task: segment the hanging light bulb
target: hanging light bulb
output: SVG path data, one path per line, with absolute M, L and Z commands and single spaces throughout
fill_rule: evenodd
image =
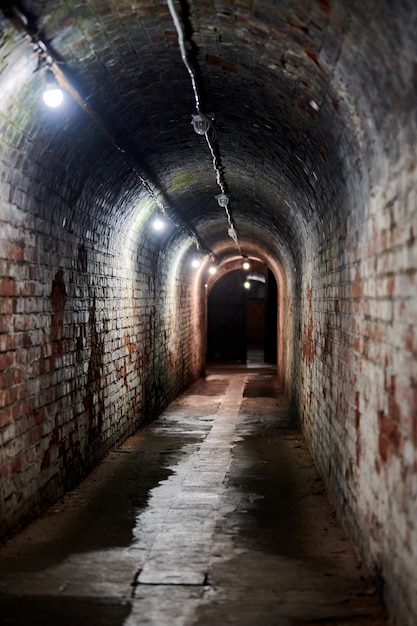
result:
M 200 266 L 200 261 L 196 258 L 194 258 L 191 263 L 192 267 L 196 269 Z
M 163 220 L 159 218 L 156 218 L 153 223 L 153 226 L 154 230 L 159 231 L 163 230 L 163 229 L 165 225 Z
M 250 283 L 249 281 L 245 281 L 244 284 L 244 288 L 248 290 L 250 289 Z
M 210 274 L 213 275 L 217 272 L 217 268 L 214 266 L 210 266 L 209 271 Z
M 242 268 L 245 270 L 249 270 L 250 268 L 250 263 L 248 261 L 244 261 L 242 265 Z
M 63 101 L 63 93 L 59 86 L 53 73 L 51 70 L 47 70 L 46 75 L 46 85 L 45 90 L 43 94 L 43 101 L 48 107 L 55 108 L 61 105 Z

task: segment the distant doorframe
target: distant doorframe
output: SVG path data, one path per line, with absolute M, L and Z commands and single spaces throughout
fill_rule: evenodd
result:
M 233 269 L 221 276 L 211 289 L 207 301 L 207 348 L 206 361 L 211 362 L 221 361 L 238 362 L 266 362 L 275 364 L 277 360 L 277 334 L 278 292 L 277 283 L 271 270 L 264 266 L 263 271 L 244 272 L 240 269 Z

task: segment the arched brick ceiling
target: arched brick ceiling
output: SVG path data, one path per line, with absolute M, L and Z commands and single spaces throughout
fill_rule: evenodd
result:
M 374 186 L 397 151 L 413 138 L 397 135 L 416 103 L 400 97 L 415 77 L 409 75 L 408 45 L 414 38 L 409 3 L 368 0 L 287 0 L 283 2 L 252 0 L 207 1 L 195 0 L 175 4 L 185 26 L 189 58 L 195 69 L 202 100 L 202 110 L 215 116 L 216 142 L 230 199 L 230 207 L 241 245 L 264 232 L 276 237 L 286 254 L 296 259 L 330 228 L 343 226 L 343 214 L 363 203 L 362 194 Z M 227 235 L 226 217 L 214 198 L 219 191 L 206 141 L 193 132 L 190 120 L 195 107 L 190 78 L 181 59 L 175 27 L 165 0 L 151 2 L 139 0 L 86 1 L 25 0 L 14 4 L 28 17 L 29 23 L 60 57 L 64 70 L 173 215 L 195 228 L 207 248 L 236 251 L 233 242 Z M 116 224 L 126 210 L 147 194 L 120 154 L 111 146 L 79 107 L 68 97 L 64 111 L 45 111 L 39 103 L 42 80 L 31 45 L 2 17 L 4 60 L 0 85 L 9 87 L 13 72 L 19 85 L 13 96 L 3 89 L 2 115 L 12 119 L 28 164 L 38 172 L 40 199 L 44 184 L 70 196 L 86 226 L 93 211 L 98 222 Z

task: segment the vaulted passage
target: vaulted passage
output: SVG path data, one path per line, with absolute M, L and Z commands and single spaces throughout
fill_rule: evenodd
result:
M 275 380 L 284 395 L 294 424 L 298 424 L 338 517 L 364 565 L 380 584 L 393 625 L 414 626 L 417 620 L 417 242 L 417 89 L 417 7 L 409 0 L 286 0 L 154 0 L 57 1 L 19 0 L 0 3 L 0 534 L 8 539 L 76 486 L 102 459 L 148 425 L 205 372 L 207 359 L 218 364 L 231 359 L 256 366 L 262 358 L 276 368 Z M 223 287 L 236 276 L 248 283 L 235 302 L 222 302 Z M 62 103 L 51 108 L 41 99 L 45 86 L 61 89 Z M 241 311 L 241 326 L 224 318 L 223 304 Z M 243 462 L 252 452 L 242 443 L 238 456 Z M 273 512 L 269 524 L 284 532 Z M 160 460 L 160 480 L 170 480 Z

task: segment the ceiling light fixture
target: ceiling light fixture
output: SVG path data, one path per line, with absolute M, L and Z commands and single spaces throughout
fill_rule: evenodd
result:
M 207 133 L 211 125 L 211 121 L 208 116 L 205 115 L 200 112 L 196 114 L 192 114 L 192 124 L 195 132 L 199 135 L 203 135 Z
M 196 258 L 194 258 L 191 263 L 191 266 L 195 269 L 199 268 L 200 266 L 200 260 Z
M 227 194 L 223 193 L 219 194 L 214 197 L 217 199 L 219 206 L 223 208 L 227 207 L 227 206 L 229 202 L 229 197 Z
M 54 74 L 52 70 L 48 69 L 46 72 L 46 84 L 45 89 L 43 95 L 43 100 L 46 105 L 51 108 L 55 108 L 61 105 L 63 101 L 64 97 L 62 90 L 59 86 Z
M 210 266 L 209 271 L 210 274 L 212 275 L 216 274 L 217 270 L 218 269 L 214 266 Z
M 257 273 L 252 273 L 247 276 L 247 280 L 254 281 L 256 281 L 264 284 L 266 283 L 266 279 L 265 276 L 262 275 Z
M 164 229 L 165 223 L 162 219 L 158 218 L 156 218 L 153 223 L 153 226 L 154 230 L 158 231 L 162 231 Z

